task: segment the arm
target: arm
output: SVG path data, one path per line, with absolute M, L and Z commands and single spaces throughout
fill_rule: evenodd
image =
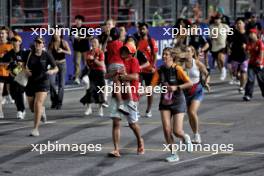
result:
M 65 49 L 66 50 L 62 50 L 62 52 L 66 54 L 71 55 L 71 52 L 68 42 L 67 42 L 63 40 L 63 45 Z

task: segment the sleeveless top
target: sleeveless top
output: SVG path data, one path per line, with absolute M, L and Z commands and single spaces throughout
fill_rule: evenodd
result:
M 52 52 L 52 54 L 55 60 L 57 61 L 61 61 L 65 59 L 65 53 L 58 53 L 56 49 L 53 47 Z M 64 48 L 63 44 L 62 40 L 61 40 L 59 48 L 65 49 L 65 46 Z
M 193 83 L 194 84 L 199 83 L 200 81 L 200 71 L 197 65 L 196 64 L 195 59 L 192 59 L 192 67 L 190 68 L 185 68 L 185 69 L 187 73 L 187 74 Z

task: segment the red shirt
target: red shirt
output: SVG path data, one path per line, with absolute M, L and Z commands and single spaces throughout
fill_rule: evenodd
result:
M 105 71 L 105 67 L 103 66 L 99 66 L 96 64 L 95 64 L 93 60 L 89 60 L 88 57 L 92 55 L 96 59 L 99 61 L 104 61 L 104 55 L 103 51 L 101 51 L 98 47 L 97 49 L 93 49 L 87 52 L 86 56 L 86 60 L 87 64 L 90 68 L 94 70 Z
M 130 59 L 128 59 L 124 60 L 124 63 L 126 71 L 127 74 L 140 73 L 140 66 L 138 61 L 139 60 L 133 57 Z M 139 90 L 139 80 L 132 80 L 134 81 L 130 81 L 130 86 L 134 87 L 136 87 L 131 89 L 132 91 L 132 95 L 133 101 L 137 102 L 138 100 L 139 102 L 138 88 Z M 124 100 L 129 98 L 126 95 L 122 98 L 124 98 Z
M 248 51 L 250 55 L 249 64 L 249 65 L 258 66 L 262 66 L 260 65 L 264 66 L 264 60 L 261 56 L 261 51 L 264 51 L 264 45 L 262 41 L 260 40 L 259 39 L 256 43 L 250 42 L 248 43 L 246 48 Z
M 155 56 L 152 54 L 150 45 L 149 44 L 148 39 L 140 39 L 138 43 L 138 50 L 144 53 L 146 57 L 150 63 L 150 67 L 148 67 L 142 70 L 142 72 L 150 72 L 151 68 L 155 67 L 154 62 Z M 152 43 L 153 49 L 154 50 L 153 52 L 155 55 L 158 51 L 158 48 L 156 42 L 152 37 L 150 41 Z
M 107 48 L 106 46 L 108 56 L 107 60 L 109 65 L 113 63 L 122 64 L 123 64 L 123 60 L 121 58 L 120 53 L 120 49 L 123 45 L 123 42 L 119 40 L 114 40 L 116 41 L 109 41 L 107 44 Z

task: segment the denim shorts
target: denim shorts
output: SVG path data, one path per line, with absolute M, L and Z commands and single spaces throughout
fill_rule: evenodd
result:
M 188 106 L 190 105 L 192 101 L 197 100 L 195 101 L 199 101 L 201 102 L 204 98 L 204 91 L 203 87 L 201 83 L 199 83 L 193 95 L 191 95 L 185 94 L 187 106 Z

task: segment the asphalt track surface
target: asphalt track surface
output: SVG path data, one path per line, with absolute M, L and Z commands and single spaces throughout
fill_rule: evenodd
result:
M 165 144 L 158 107 L 158 96 L 155 96 L 155 101 L 152 112 L 153 118 L 140 118 L 139 122 L 145 142 L 145 146 L 146 150 L 145 155 L 139 156 L 136 153 L 136 140 L 131 130 L 126 125 L 125 120 L 122 121 L 121 138 L 121 153 L 122 157 L 118 159 L 108 157 L 107 153 L 113 149 L 111 134 L 112 125 L 111 120 L 107 118 L 108 110 L 105 108 L 105 117 L 100 117 L 96 115 L 98 107 L 94 106 L 94 115 L 90 116 L 83 116 L 84 108 L 79 102 L 80 97 L 84 94 L 84 90 L 76 89 L 66 91 L 65 96 L 65 103 L 62 110 L 50 110 L 48 107 L 46 111 L 50 123 L 42 124 L 40 128 L 41 137 L 28 137 L 33 125 L 33 115 L 27 110 L 27 115 L 25 120 L 16 120 L 16 113 L 14 105 L 4 105 L 5 119 L 0 120 L 0 175 L 33 176 L 55 175 L 58 176 L 74 175 L 79 176 L 85 175 L 90 176 L 96 175 L 119 176 L 152 175 L 156 176 L 167 175 L 188 176 L 192 175 L 211 176 L 227 176 L 232 175 L 255 176 L 262 176 L 264 172 L 264 142 L 263 138 L 264 114 L 264 100 L 261 96 L 259 88 L 256 85 L 254 97 L 251 102 L 242 102 L 242 94 L 239 94 L 235 85 L 228 85 L 228 82 L 221 82 L 216 79 L 212 83 L 212 93 L 207 93 L 199 112 L 200 120 L 200 131 L 202 138 L 203 144 L 233 144 L 234 152 L 219 152 L 215 155 L 213 151 L 196 151 L 192 153 L 183 152 L 179 152 L 180 161 L 175 163 L 167 163 L 164 159 L 170 154 L 164 150 L 163 144 Z M 40 153 L 33 150 L 32 144 L 45 144 L 56 141 L 60 144 L 101 144 L 103 150 L 99 151 L 89 151 L 85 154 L 80 154 L 80 151 L 56 151 Z M 142 98 L 139 106 L 142 116 L 146 107 L 146 99 Z M 185 116 L 184 129 L 187 133 L 192 134 L 190 128 L 187 117 Z M 50 106 L 49 99 L 46 103 L 46 107 Z M 178 139 L 175 143 L 179 143 Z

